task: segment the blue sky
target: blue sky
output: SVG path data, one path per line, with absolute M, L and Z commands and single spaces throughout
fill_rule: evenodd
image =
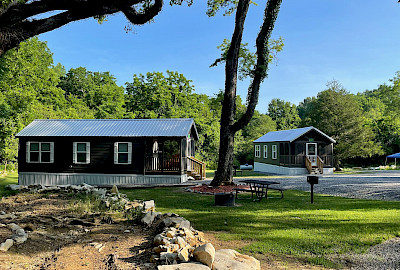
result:
M 324 90 L 327 82 L 336 79 L 349 91 L 354 93 L 372 89 L 394 77 L 396 71 L 400 71 L 400 4 L 395 0 L 284 0 L 273 33 L 274 38 L 283 36 L 285 45 L 283 51 L 278 54 L 278 63 L 270 66 L 269 76 L 261 86 L 258 110 L 265 114 L 271 98 L 279 98 L 297 104 L 305 98 Z M 116 77 L 119 85 L 132 81 L 133 74 L 170 70 L 179 72 L 192 81 L 197 93 L 212 95 L 224 87 L 224 66 L 209 68 L 209 65 L 221 54 L 216 47 L 226 38 L 231 38 L 234 25 L 234 16 L 222 16 L 222 13 L 213 18 L 206 17 L 206 0 L 195 0 L 192 6 L 170 6 L 166 3 L 164 9 L 155 19 L 153 23 L 142 26 L 134 26 L 132 31 L 127 34 L 123 28 L 129 24 L 123 15 L 119 14 L 109 17 L 107 22 L 100 25 L 92 19 L 72 23 L 54 31 L 40 35 L 40 40 L 47 41 L 56 63 L 60 62 L 68 69 L 82 66 L 92 71 L 108 71 Z M 259 0 L 259 6 L 251 6 L 245 26 L 244 41 L 252 46 L 261 24 L 265 1 Z M 244 99 L 249 82 L 245 81 L 238 84 L 238 92 Z

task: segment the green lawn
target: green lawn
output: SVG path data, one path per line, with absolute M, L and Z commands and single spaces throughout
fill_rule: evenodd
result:
M 396 236 L 400 236 L 400 202 L 395 202 L 349 199 L 327 196 L 315 195 L 315 204 L 310 204 L 310 198 L 308 193 L 297 191 L 285 191 L 285 199 L 273 199 L 256 202 L 247 199 L 236 201 L 242 205 L 238 207 L 213 207 L 213 196 L 183 192 L 181 188 L 150 188 L 144 189 L 120 190 L 132 199 L 156 200 L 157 211 L 165 212 L 174 212 L 190 220 L 195 228 L 202 231 L 218 231 L 217 237 L 223 240 L 244 240 L 251 243 L 240 250 L 248 254 L 271 254 L 280 257 L 291 256 L 312 264 L 319 264 L 328 267 L 341 267 L 330 260 L 330 255 L 347 253 L 348 251 L 357 252 L 363 252 L 369 247 Z M 11 193 L 3 189 L 7 183 L 17 183 L 17 174 L 13 173 L 5 177 L 0 177 L 0 197 Z M 271 192 L 272 196 L 280 194 Z M 249 196 L 242 194 L 243 197 Z
M 18 173 L 16 172 L 12 172 L 14 173 L 8 173 L 8 175 L 6 176 L 0 176 L 0 198 L 4 196 L 6 196 L 15 194 L 15 192 L 14 191 L 6 190 L 5 187 L 8 184 L 17 184 L 18 182 Z
M 366 200 L 359 200 L 317 195 L 313 205 L 309 203 L 310 198 L 308 193 L 297 191 L 286 191 L 284 200 L 274 199 L 253 202 L 249 199 L 237 201 L 243 206 L 237 207 L 213 207 L 213 196 L 196 194 L 184 192 L 177 188 L 153 188 L 155 189 L 123 190 L 132 199 L 152 199 L 156 201 L 157 210 L 163 212 L 174 212 L 190 220 L 196 229 L 204 231 L 219 231 L 217 237 L 223 240 L 247 240 L 252 242 L 240 251 L 250 254 L 260 253 L 287 256 L 293 256 L 312 264 L 319 264 L 329 267 L 341 267 L 330 260 L 330 255 L 347 253 L 348 251 L 363 252 L 369 247 L 396 236 L 400 235 L 400 202 L 389 202 Z

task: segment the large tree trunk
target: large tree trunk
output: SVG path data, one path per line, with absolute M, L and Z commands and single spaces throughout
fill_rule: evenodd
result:
M 232 167 L 233 163 L 234 137 L 235 133 L 231 128 L 234 123 L 234 119 L 236 111 L 236 99 L 237 77 L 238 63 L 241 40 L 244 28 L 244 24 L 250 3 L 250 0 L 240 0 L 237 8 L 235 20 L 235 28 L 227 55 L 225 70 L 225 89 L 224 98 L 222 106 L 220 126 L 220 144 L 218 166 L 216 174 L 211 184 L 213 186 L 218 186 L 224 183 L 232 183 L 233 175 Z
M 235 22 L 235 28 L 226 58 L 225 75 L 225 89 L 221 115 L 220 144 L 218 166 L 215 176 L 210 185 L 213 186 L 218 186 L 222 184 L 229 184 L 233 182 L 234 139 L 235 133 L 246 126 L 250 121 L 254 113 L 258 100 L 260 84 L 267 75 L 268 63 L 268 41 L 271 35 L 279 10 L 282 0 L 269 0 L 266 5 L 264 20 L 256 40 L 257 54 L 257 61 L 253 71 L 253 79 L 248 90 L 246 112 L 238 121 L 234 122 L 236 110 L 236 98 L 237 76 L 239 53 L 245 21 L 249 5 L 251 0 L 239 0 L 236 13 Z
M 223 184 L 228 184 L 232 183 L 233 179 L 233 172 L 232 167 L 233 169 L 234 149 L 234 133 L 229 131 L 229 126 L 227 126 L 223 132 L 221 126 L 220 141 L 218 167 L 213 182 L 210 184 L 216 186 Z

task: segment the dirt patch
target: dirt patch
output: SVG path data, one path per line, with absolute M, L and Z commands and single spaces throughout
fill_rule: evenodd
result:
M 24 244 L 12 246 L 9 252 L 0 252 L 0 269 L 140 269 L 156 269 L 155 265 L 149 263 L 151 247 L 151 240 L 155 232 L 145 230 L 141 226 L 98 213 L 88 213 L 78 214 L 70 211 L 74 201 L 69 197 L 62 194 L 39 195 L 26 193 L 3 198 L 0 203 L 0 209 L 8 213 L 15 212 L 18 218 L 11 220 L 0 220 L 0 223 L 7 224 L 12 222 L 17 224 L 28 232 L 29 238 Z M 0 230 L 0 242 L 4 242 L 11 235 L 11 231 L 3 227 Z

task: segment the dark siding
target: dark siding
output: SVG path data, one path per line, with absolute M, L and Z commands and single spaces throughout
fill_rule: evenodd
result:
M 279 161 L 280 149 L 279 142 L 271 142 L 267 143 L 254 143 L 253 151 L 254 161 L 256 162 L 268 164 L 279 165 Z M 277 159 L 272 159 L 272 145 L 276 145 L 277 147 Z M 255 145 L 260 145 L 260 157 L 258 158 L 254 156 L 255 152 Z M 264 145 L 268 145 L 267 158 L 264 158 Z
M 285 155 L 288 153 L 295 157 L 291 159 L 292 164 L 297 163 L 299 164 L 303 162 L 302 160 L 306 153 L 306 143 L 312 142 L 317 143 L 318 147 L 318 156 L 328 155 L 329 156 L 333 154 L 333 143 L 324 136 L 317 132 L 313 130 L 311 131 L 298 138 L 298 139 L 289 144 L 286 142 L 279 142 L 257 143 L 253 143 L 255 148 L 255 145 L 260 145 L 261 149 L 261 153 L 260 158 L 253 157 L 255 162 L 268 164 L 279 165 L 284 161 L 280 159 L 281 155 Z M 278 154 L 277 152 L 278 159 L 272 159 L 272 145 L 277 145 Z M 263 150 L 264 145 L 268 145 L 268 158 L 265 159 L 263 155 Z M 330 167 L 330 164 L 326 164 L 327 167 Z M 295 167 L 299 165 L 290 165 Z M 328 159 L 332 161 L 332 158 Z M 254 154 L 254 148 L 253 149 Z
M 94 173 L 117 174 L 143 174 L 144 168 L 145 143 L 143 138 L 101 138 L 79 137 L 75 138 L 71 137 L 52 137 L 46 138 L 24 137 L 19 139 L 20 143 L 19 154 L 19 172 L 38 172 L 61 173 Z M 54 142 L 54 163 L 26 163 L 26 141 Z M 132 142 L 132 164 L 125 165 L 123 164 L 114 164 L 114 142 Z M 91 153 L 91 160 L 90 164 L 73 164 L 73 142 L 90 142 Z

